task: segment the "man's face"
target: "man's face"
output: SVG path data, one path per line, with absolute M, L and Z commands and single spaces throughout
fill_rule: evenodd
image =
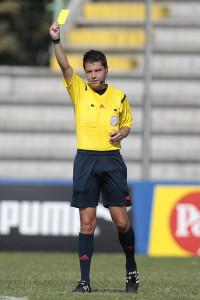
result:
M 93 89 L 96 90 L 103 89 L 105 86 L 105 79 L 107 75 L 108 69 L 103 66 L 102 65 L 100 61 L 98 62 L 99 61 L 92 63 L 86 63 L 85 66 L 85 71 L 89 86 Z

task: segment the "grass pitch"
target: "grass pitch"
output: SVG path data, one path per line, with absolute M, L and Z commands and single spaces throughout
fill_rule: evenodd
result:
M 109 300 L 126 299 L 149 300 L 169 300 L 200 299 L 200 258 L 195 257 L 185 258 L 155 258 L 138 256 L 137 260 L 140 277 L 140 287 L 137 295 L 124 293 L 125 281 L 125 277 L 124 258 L 122 254 L 94 254 L 91 269 L 91 284 L 93 291 L 91 294 L 73 294 L 71 291 L 79 279 L 79 270 L 78 255 L 70 253 L 0 253 L 0 300 L 5 296 L 11 296 L 4 299 L 12 299 L 25 297 L 29 300 L 60 300 L 75 299 Z

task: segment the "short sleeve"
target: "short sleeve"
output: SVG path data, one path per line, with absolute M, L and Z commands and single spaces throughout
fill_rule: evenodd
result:
M 121 102 L 120 111 L 120 125 L 119 123 L 120 128 L 124 127 L 125 126 L 131 128 L 133 121 L 131 108 L 128 100 L 126 96 L 125 95 Z
M 81 96 L 83 90 L 85 90 L 86 83 L 85 83 L 83 79 L 74 72 L 73 72 L 71 80 L 68 84 L 64 77 L 64 84 L 68 92 L 70 97 L 73 104 L 76 104 L 79 100 Z

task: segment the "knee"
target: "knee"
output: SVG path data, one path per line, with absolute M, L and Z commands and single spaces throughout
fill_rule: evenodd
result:
M 96 225 L 96 220 L 93 220 L 87 219 L 81 222 L 81 224 L 80 229 L 81 233 L 86 234 L 92 234 L 94 232 Z
M 130 224 L 129 220 L 121 220 L 119 219 L 115 224 L 115 226 L 118 232 L 123 233 L 125 233 L 130 228 Z

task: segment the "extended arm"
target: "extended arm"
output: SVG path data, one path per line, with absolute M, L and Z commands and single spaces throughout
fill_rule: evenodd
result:
M 60 40 L 60 25 L 56 22 L 55 22 L 51 25 L 50 30 L 50 34 L 51 38 L 54 43 L 54 49 L 56 58 L 59 65 L 63 73 L 63 75 L 67 82 L 69 83 L 71 80 L 73 72 L 73 70 L 70 65 L 62 47 Z

